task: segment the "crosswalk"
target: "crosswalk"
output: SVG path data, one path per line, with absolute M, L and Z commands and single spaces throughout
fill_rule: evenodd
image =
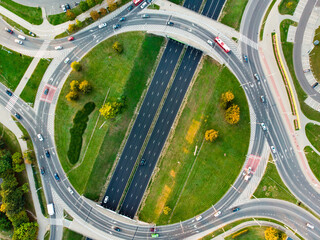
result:
M 18 99 L 19 98 L 15 95 L 12 95 L 12 96 L 9 101 L 8 101 L 6 106 L 5 107 L 10 113 L 11 111 L 14 107 L 15 104 Z

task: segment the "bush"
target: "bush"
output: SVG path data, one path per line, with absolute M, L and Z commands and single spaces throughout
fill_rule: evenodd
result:
M 80 154 L 82 145 L 82 136 L 87 126 L 87 123 L 89 119 L 89 116 L 91 113 L 95 108 L 95 104 L 92 102 L 87 102 L 82 109 L 77 112 L 73 120 L 73 126 L 70 130 L 70 133 L 71 137 L 68 151 L 67 155 L 69 160 L 71 164 L 76 164 L 79 159 Z
M 101 107 L 99 111 L 100 111 L 101 115 L 105 117 L 106 119 L 110 119 L 114 118 L 119 114 L 120 114 L 124 106 L 124 103 L 119 101 L 109 101 Z
M 101 16 L 105 16 L 107 14 L 107 10 L 104 8 L 102 8 L 98 11 L 100 11 Z
M 212 142 L 218 138 L 218 131 L 217 131 L 213 129 L 209 129 L 211 130 L 207 130 L 205 133 L 205 139 L 208 141 Z
M 85 94 L 90 93 L 92 89 L 92 87 L 90 83 L 86 80 L 84 80 L 80 83 L 79 88 L 79 90 Z
M 74 101 L 78 99 L 79 97 L 79 96 L 78 92 L 72 91 L 71 91 L 66 95 L 66 99 L 70 102 L 70 101 Z
M 121 44 L 117 41 L 113 44 L 113 49 L 117 51 L 115 52 L 122 53 L 123 52 L 123 48 Z
M 87 2 L 85 1 L 81 1 L 79 5 L 80 8 L 82 12 L 84 12 L 88 10 L 89 8 L 89 6 Z
M 70 33 L 75 31 L 76 29 L 76 25 L 74 24 L 69 24 L 68 29 L 67 29 Z
M 94 6 L 95 6 L 96 2 L 95 4 L 95 0 L 86 0 L 87 3 L 90 8 Z
M 239 122 L 240 118 L 240 107 L 237 105 L 233 104 L 232 106 L 227 109 L 225 113 L 225 117 L 226 121 L 230 124 L 235 124 Z
M 7 231 L 11 229 L 12 229 L 12 224 L 10 220 L 8 218 L 4 213 L 0 212 L 0 230 L 3 231 Z
M 90 12 L 91 19 L 92 18 L 95 22 L 98 18 L 99 19 L 100 16 L 98 12 L 94 10 Z
M 79 81 L 75 80 L 74 80 L 70 82 L 70 90 L 76 92 L 79 90 Z
M 68 20 L 74 20 L 76 16 L 71 10 L 67 10 L 66 15 Z
M 75 61 L 71 63 L 71 67 L 73 70 L 78 72 L 81 71 L 82 68 L 80 63 L 76 61 Z

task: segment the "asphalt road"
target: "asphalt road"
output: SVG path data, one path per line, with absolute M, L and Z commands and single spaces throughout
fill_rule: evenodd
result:
M 202 15 L 206 16 L 215 20 L 217 20 L 219 16 L 223 6 L 225 2 L 225 0 L 208 0 L 206 3 L 204 8 L 202 12 Z
M 167 45 L 147 93 L 131 131 L 112 178 L 108 186 L 105 196 L 108 196 L 108 200 L 106 204 L 102 202 L 102 206 L 112 210 L 116 210 L 129 178 L 146 137 L 159 106 L 160 103 L 179 58 L 184 45 L 173 40 L 169 40 Z
M 201 0 L 185 0 L 184 4 L 182 5 L 185 7 L 196 12 L 199 12 L 200 7 L 203 1 Z M 207 0 L 209 1 L 211 0 Z

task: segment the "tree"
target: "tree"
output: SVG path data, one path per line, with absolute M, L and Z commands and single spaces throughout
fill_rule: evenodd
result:
M 100 16 L 98 12 L 94 10 L 90 12 L 91 19 L 92 18 L 95 22 L 98 18 L 99 19 Z
M 80 83 L 79 87 L 79 90 L 84 93 L 86 94 L 87 93 L 91 92 L 92 88 L 91 84 L 86 80 L 84 80 Z
M 7 171 L 8 170 L 12 168 L 12 163 L 11 154 L 8 150 L 4 149 L 0 151 L 0 173 L 1 175 Z
M 172 209 L 168 206 L 166 206 L 165 208 L 164 206 L 163 213 L 166 215 L 168 215 L 171 210 Z
M 117 51 L 118 53 L 122 53 L 123 49 L 122 45 L 117 41 L 115 43 L 114 41 L 113 48 L 113 49 Z
M 71 63 L 71 67 L 73 70 L 78 72 L 81 71 L 82 68 L 80 63 L 76 61 L 75 61 Z
M 69 9 L 68 11 L 67 9 L 66 15 L 68 20 L 74 20 L 76 16 L 74 13 L 75 12 L 73 12 Z
M 217 131 L 213 129 L 209 129 L 211 130 L 207 130 L 205 133 L 205 139 L 208 141 L 212 142 L 217 139 L 218 135 L 218 131 Z
M 30 139 L 28 135 L 29 134 L 24 134 L 19 138 L 25 141 L 29 140 Z
M 265 231 L 265 239 L 268 240 L 278 240 L 279 238 L 279 231 L 277 229 L 270 227 L 268 227 Z
M 5 214 L 5 213 L 0 212 L 0 230 L 3 231 L 7 231 L 11 229 L 12 229 L 12 224 L 11 222 Z
M 81 28 L 83 26 L 83 22 L 82 22 L 77 19 L 76 18 L 76 23 L 75 24 L 77 28 Z
M 29 191 L 29 183 L 24 183 L 21 187 L 21 189 L 23 192 L 24 193 L 28 193 Z
M 229 107 L 228 105 L 229 105 L 234 98 L 234 94 L 230 91 L 226 91 L 228 92 L 222 93 L 221 98 L 221 107 L 225 109 Z
M 12 155 L 12 166 L 14 171 L 16 172 L 20 172 L 24 170 L 25 168 L 24 162 L 22 158 L 22 156 L 20 152 L 17 152 Z
M 9 215 L 7 214 L 8 217 L 15 229 L 16 228 L 17 228 L 24 223 L 30 222 L 29 221 L 29 219 L 25 210 L 22 211 L 16 214 Z
M 99 111 L 103 117 L 104 116 L 107 119 L 111 119 L 115 117 L 120 113 L 121 113 L 122 108 L 124 105 L 123 103 L 115 101 L 111 102 L 108 102 L 101 107 Z
M 17 189 L 3 191 L 2 189 L 1 193 L 3 205 L 5 205 L 4 208 L 0 208 L 3 210 L 7 213 L 7 216 L 11 215 L 16 214 L 23 210 L 24 208 L 25 201 L 23 197 L 23 191 L 19 188 L 15 188 Z
M 84 12 L 88 10 L 89 8 L 88 3 L 85 1 L 81 1 L 79 5 L 80 8 L 82 12 Z
M 17 229 L 15 229 L 14 234 L 12 239 L 15 240 L 33 240 L 37 239 L 38 229 L 38 223 L 36 222 L 27 222 L 29 223 L 24 223 Z
M 69 24 L 68 27 L 68 32 L 72 32 L 75 31 L 76 27 L 75 24 Z
M 71 91 L 66 95 L 66 99 L 69 101 L 73 101 L 78 99 L 79 97 L 79 96 L 78 92 L 72 91 Z
M 2 177 L 3 177 L 3 184 L 2 182 L 1 187 L 2 191 L 12 190 L 13 189 L 17 188 L 18 184 L 19 184 L 13 172 L 14 171 L 10 171 L 6 172 Z
M 239 122 L 240 118 L 240 109 L 238 105 L 233 104 L 233 105 L 226 110 L 225 115 L 225 120 L 230 124 L 235 124 Z
M 117 3 L 113 0 L 107 0 L 108 6 L 108 10 L 111 12 L 117 9 Z
M 95 4 L 95 0 L 86 0 L 87 3 L 90 8 L 94 6 L 95 6 L 96 2 Z
M 105 16 L 107 13 L 107 12 L 106 8 L 102 8 L 98 11 L 100 11 L 101 16 Z
M 74 80 L 70 82 L 70 90 L 75 92 L 79 91 L 79 81 L 75 80 Z
M 25 162 L 28 164 L 32 164 L 34 160 L 34 158 L 32 153 L 33 153 L 32 151 L 28 150 L 29 151 L 25 151 L 23 155 L 24 155 Z

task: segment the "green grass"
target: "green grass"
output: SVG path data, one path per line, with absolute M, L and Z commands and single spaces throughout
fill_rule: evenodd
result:
M 148 6 L 148 10 L 149 9 L 159 10 L 160 8 L 160 6 L 156 4 L 152 4 Z
M 306 131 L 306 135 L 311 144 L 319 151 L 320 151 L 320 125 L 317 125 L 312 123 L 308 123 L 306 126 L 305 131 Z
M 37 191 L 38 201 L 39 199 L 39 201 L 42 214 L 47 217 L 48 216 L 47 207 L 47 203 L 45 198 L 44 191 L 42 188 L 42 183 L 39 169 L 37 165 L 38 164 L 33 164 L 32 167 L 33 175 L 35 184 L 35 188 L 40 190 Z
M 261 226 L 253 226 L 251 227 L 247 227 L 238 231 L 238 232 L 234 233 L 224 239 L 227 240 L 234 240 L 232 239 L 241 240 L 254 240 L 252 239 L 259 240 L 265 240 L 265 238 L 264 231 L 268 228 L 264 226 L 260 227 Z M 238 236 L 239 237 L 232 238 L 232 236 L 239 232 L 243 231 L 243 230 L 248 229 L 248 231 Z
M 70 128 L 70 133 L 71 137 L 68 152 L 68 158 L 71 164 L 74 164 L 78 162 L 80 153 L 81 152 L 82 142 L 82 138 L 83 134 L 86 129 L 88 120 L 89 120 L 89 116 L 95 108 L 95 103 L 93 102 L 89 102 L 84 105 L 84 107 L 77 112 L 73 120 L 73 125 L 71 129 Z
M 73 231 L 67 228 L 64 228 L 63 232 L 63 236 L 62 240 L 81 240 L 85 238 L 80 234 Z
M 17 30 L 21 32 L 21 31 L 27 35 L 31 36 L 30 35 L 29 32 L 30 32 L 29 30 L 23 27 L 17 23 L 8 18 L 1 14 L 0 15 L 4 21 L 6 21 L 9 25 L 13 27 Z
M 225 5 L 220 19 L 221 23 L 222 23 L 233 28 L 237 30 L 239 30 L 242 17 L 244 11 L 247 4 L 248 0 L 228 0 Z
M 144 34 L 140 32 L 131 32 L 112 37 L 101 43 L 85 56 L 80 62 L 84 69 L 80 72 L 72 72 L 66 82 L 61 92 L 56 110 L 55 127 L 55 139 L 61 163 L 72 184 L 81 195 L 86 191 L 86 196 L 92 196 L 91 199 L 97 199 L 104 183 L 107 175 L 114 162 L 119 147 L 126 131 L 134 110 L 143 90 L 146 86 L 146 80 L 152 68 L 162 42 L 162 38 Z M 72 126 L 72 120 L 76 112 L 88 101 L 93 101 L 96 105 L 96 109 L 90 116 L 86 130 L 83 136 L 83 143 L 80 158 L 81 165 L 69 173 L 73 166 L 67 161 L 67 154 L 70 137 L 69 131 Z M 116 98 L 124 94 L 127 98 L 127 108 L 121 115 L 114 120 L 107 121 L 101 129 L 100 127 L 105 121 L 101 116 L 98 121 L 99 111 L 110 88 L 108 99 L 112 98 Z M 65 96 L 69 90 L 69 83 L 73 80 L 77 80 L 81 81 L 85 79 L 91 83 L 93 90 L 89 95 L 81 96 L 77 102 L 70 103 L 66 100 Z M 112 45 L 117 39 L 124 47 L 123 53 L 119 55 L 112 49 Z M 89 141 L 97 121 L 97 127 L 89 146 Z M 84 155 L 87 148 L 86 156 Z
M 308 146 L 307 145 L 304 149 L 304 151 L 306 155 L 310 168 L 315 176 L 318 180 L 319 182 L 320 180 L 320 156 L 315 152 L 314 152 L 312 148 Z
M 53 59 L 41 59 L 38 64 L 30 78 L 27 83 L 20 96 L 25 102 L 31 103 L 33 104 L 35 100 L 39 85 L 45 72 L 52 60 Z
M 65 12 L 63 12 L 61 13 L 52 15 L 48 15 L 47 18 L 50 24 L 54 25 L 58 25 L 65 22 L 69 21 Z M 69 10 L 72 12 L 77 16 L 81 14 L 82 12 L 79 5 Z
M 49 240 L 50 238 L 50 231 L 48 231 L 45 233 L 44 240 Z
M 276 0 L 273 0 L 269 6 L 267 10 L 265 15 L 264 16 L 262 24 L 260 31 L 260 41 L 264 40 L 263 39 L 263 36 L 265 24 L 271 10 L 276 2 Z
M 11 0 L 1 0 L 0 3 L 0 5 L 12 12 L 20 17 L 24 19 L 32 24 L 38 25 L 42 24 L 43 21 L 42 16 L 42 12 L 40 8 L 31 7 L 19 4 Z
M 278 7 L 279 13 L 283 15 L 293 15 L 296 8 L 298 4 L 299 0 L 282 0 Z
M 320 59 L 320 45 L 318 45 L 314 47 L 309 56 L 310 56 L 310 62 L 313 75 L 314 75 L 318 82 L 320 82 L 320 63 L 319 65 Z M 320 27 L 318 27 L 315 32 L 315 36 L 313 41 L 318 40 L 320 41 Z
M 169 0 L 170 2 L 180 5 L 182 5 L 183 0 Z
M 7 128 L 2 124 L 0 122 L 0 138 L 4 141 L 6 146 L 11 153 L 13 154 L 16 152 L 20 152 L 21 154 L 21 151 L 19 143 L 15 135 Z
M 307 95 L 302 88 L 296 76 L 294 71 L 293 58 L 293 43 L 286 42 L 287 37 L 288 29 L 290 25 L 296 25 L 296 23 L 290 20 L 287 19 L 282 21 L 280 25 L 281 39 L 283 55 L 284 55 L 290 74 L 293 80 L 294 86 L 297 94 L 301 109 L 304 115 L 311 120 L 320 121 L 320 113 L 317 111 L 308 106 L 304 101 L 308 96 Z
M 248 147 L 250 131 L 248 106 L 245 95 L 237 80 L 227 68 L 218 65 L 209 58 L 205 58 L 202 68 L 195 82 L 186 105 L 180 118 L 173 137 L 166 151 L 160 160 L 158 173 L 155 177 L 148 191 L 149 193 L 142 209 L 139 214 L 139 218 L 143 221 L 164 224 L 182 221 L 190 218 L 208 209 L 224 195 L 238 175 L 246 155 Z M 232 126 L 226 123 L 224 119 L 224 110 L 220 109 L 219 103 L 221 94 L 229 90 L 233 91 L 235 98 L 234 103 L 240 106 L 241 118 L 239 123 Z M 177 200 L 195 158 L 193 154 L 196 145 L 199 148 L 204 138 L 204 132 L 209 129 L 219 130 L 219 138 L 214 143 L 204 142 L 204 143 L 189 179 L 178 203 Z M 171 211 L 167 216 L 163 212 L 163 207 L 168 206 L 172 209 L 177 205 L 169 222 Z M 192 131 L 190 127 L 196 121 L 201 124 L 199 130 Z M 190 136 L 194 133 L 194 138 L 185 139 L 189 130 Z
M 20 57 L 20 53 L 18 53 L 10 49 L 8 49 L 0 45 L 1 49 L 0 50 L 0 82 L 7 86 L 9 88 L 13 90 L 15 90 L 24 74 L 31 62 L 33 58 L 28 56 L 22 55 Z

